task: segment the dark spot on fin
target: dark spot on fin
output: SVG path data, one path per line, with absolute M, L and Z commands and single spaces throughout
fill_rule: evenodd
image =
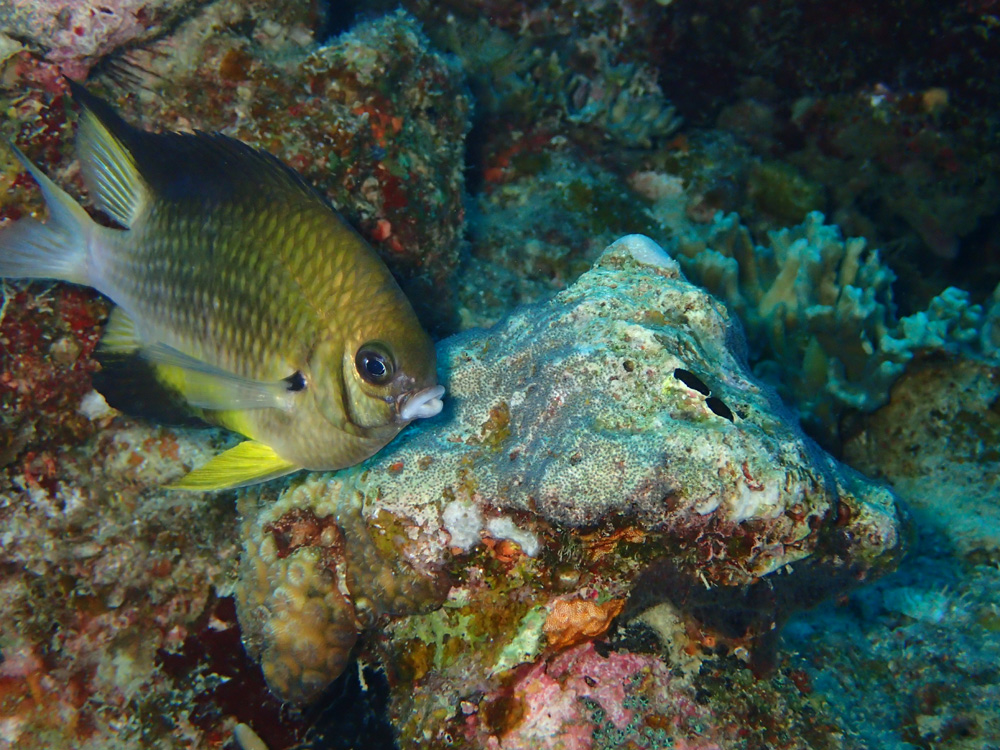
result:
M 102 369 L 93 376 L 93 387 L 103 396 L 110 406 L 131 416 L 148 420 L 161 424 L 176 426 L 193 426 L 205 424 L 192 411 L 180 394 L 164 385 L 157 379 L 154 367 L 137 352 L 122 353 L 99 349 L 96 355 Z
M 705 402 L 706 406 L 717 415 L 734 423 L 734 417 L 733 413 L 723 401 L 717 397 L 708 397 Z
M 682 382 L 689 387 L 707 396 L 711 393 L 709 387 L 698 377 L 689 371 L 681 368 L 676 368 L 673 373 L 674 377 Z
M 297 371 L 283 380 L 287 385 L 287 390 L 290 392 L 299 392 L 305 389 L 307 385 L 304 375 L 299 371 Z

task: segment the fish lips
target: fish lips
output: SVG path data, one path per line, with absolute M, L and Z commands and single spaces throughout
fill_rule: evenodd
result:
M 409 422 L 416 419 L 433 417 L 440 413 L 443 407 L 442 397 L 446 390 L 440 384 L 415 391 L 404 393 L 396 401 L 398 419 L 402 422 Z

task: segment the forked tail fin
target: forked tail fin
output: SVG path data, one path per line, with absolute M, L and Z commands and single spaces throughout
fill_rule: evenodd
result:
M 44 223 L 31 218 L 22 219 L 0 230 L 0 277 L 17 278 L 44 278 L 90 285 L 87 263 L 88 245 L 94 223 L 86 212 L 73 198 L 54 183 L 12 144 L 7 144 L 40 186 L 49 211 L 49 219 Z

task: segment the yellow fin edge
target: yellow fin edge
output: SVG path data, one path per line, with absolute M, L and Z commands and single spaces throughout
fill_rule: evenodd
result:
M 166 486 L 170 490 L 209 491 L 231 489 L 255 484 L 289 474 L 300 469 L 297 465 L 279 457 L 269 446 L 255 441 L 245 441 L 213 458 L 206 464 L 193 470 L 181 479 Z

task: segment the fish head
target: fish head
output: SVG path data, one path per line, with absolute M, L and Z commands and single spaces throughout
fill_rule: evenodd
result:
M 325 393 L 323 378 L 318 378 L 315 392 L 316 406 L 332 423 L 344 423 L 362 431 L 397 431 L 414 419 L 434 416 L 441 411 L 444 388 L 437 383 L 436 356 L 432 340 L 414 320 L 410 325 L 366 326 L 347 337 L 332 337 L 314 350 L 312 371 L 330 374 Z M 333 383 L 334 372 L 339 375 Z

